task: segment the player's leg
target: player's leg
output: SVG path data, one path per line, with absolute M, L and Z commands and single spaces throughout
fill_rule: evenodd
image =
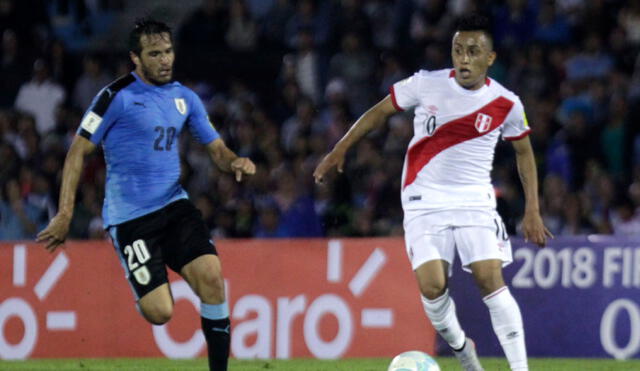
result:
M 161 325 L 169 321 L 172 316 L 174 304 L 168 283 L 164 283 L 142 297 L 138 301 L 138 308 L 140 312 L 147 321 L 155 325 Z
M 138 310 L 147 321 L 156 325 L 164 324 L 170 319 L 173 313 L 173 299 L 168 284 L 168 279 L 162 249 L 162 243 L 164 239 L 162 212 L 157 212 L 119 225 L 110 227 L 109 231 L 115 248 L 137 301 Z
M 455 247 L 451 230 L 445 227 L 437 226 L 438 217 L 431 214 L 421 214 L 417 211 L 407 211 L 405 215 L 405 237 L 407 252 L 419 286 L 423 307 L 427 316 L 436 330 L 453 349 L 458 349 L 463 347 L 465 343 L 465 334 L 460 325 L 457 318 L 455 304 L 453 300 L 449 295 L 447 288 L 450 265 L 454 258 L 455 252 Z
M 194 290 L 201 300 L 201 320 L 203 332 L 208 344 L 210 370 L 226 370 L 229 355 L 230 335 L 230 328 L 229 311 L 224 292 L 224 282 L 222 274 L 220 261 L 216 255 L 209 254 L 200 256 L 183 267 L 181 274 Z
M 209 365 L 211 370 L 226 370 L 229 356 L 230 330 L 229 309 L 225 298 L 224 285 L 220 261 L 203 220 L 200 212 L 187 200 L 181 200 L 170 205 L 169 211 L 174 232 L 173 247 L 165 250 L 167 264 L 173 270 L 180 273 L 201 300 L 201 320 L 203 332 L 208 346 Z
M 495 333 L 498 338 L 508 360 L 512 370 L 528 370 L 528 366 L 524 333 L 522 317 L 519 307 L 502 278 L 502 260 L 482 260 L 470 264 L 475 280 L 483 296 L 483 300 L 489 309 L 492 325 Z
M 444 260 L 427 261 L 415 270 L 422 296 L 423 307 L 433 326 L 440 335 L 449 345 L 456 356 L 460 361 L 464 371 L 483 371 L 475 350 L 475 345 L 471 339 L 467 338 L 465 333 L 462 329 L 456 314 L 456 306 L 454 301 L 449 295 L 447 287 L 447 280 L 450 263 Z
M 447 287 L 447 274 L 450 264 L 443 260 L 432 260 L 422 264 L 415 270 L 415 274 L 421 293 L 421 298 L 424 309 L 433 326 L 443 339 L 455 350 L 459 350 L 464 346 L 466 337 L 459 323 L 456 313 L 456 308 L 455 303 L 449 295 Z
M 521 313 L 515 300 L 511 295 L 503 279 L 502 272 L 502 267 L 512 261 L 511 245 L 505 232 L 501 219 L 497 213 L 479 213 L 476 221 L 479 226 L 457 228 L 454 233 L 461 261 L 464 269 L 472 272 L 477 285 L 489 310 L 493 328 L 500 342 L 512 369 L 517 370 L 527 370 L 527 358 Z

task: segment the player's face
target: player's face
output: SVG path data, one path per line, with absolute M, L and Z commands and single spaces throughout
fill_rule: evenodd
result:
M 478 31 L 459 31 L 453 36 L 452 55 L 453 64 L 456 72 L 455 78 L 458 83 L 465 88 L 473 90 L 478 89 L 484 85 L 488 69 L 494 62 L 496 55 L 492 49 L 492 45 L 490 40 L 484 32 Z
M 156 85 L 161 85 L 170 82 L 172 78 L 172 72 L 175 56 L 171 39 L 169 33 L 160 33 L 162 34 L 141 35 L 140 39 L 141 51 L 139 56 L 132 54 L 132 58 L 136 66 L 136 71 L 142 79 L 149 83 Z

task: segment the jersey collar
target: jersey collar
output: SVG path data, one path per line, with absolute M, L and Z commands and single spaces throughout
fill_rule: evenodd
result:
M 472 90 L 466 89 L 459 85 L 455 79 L 456 72 L 455 69 L 451 69 L 449 76 L 449 85 L 456 91 L 462 94 L 472 96 L 484 94 L 488 89 L 491 83 L 491 79 L 485 77 L 485 83 L 480 89 Z
M 156 85 L 149 84 L 142 80 L 138 74 L 134 71 L 131 71 L 131 73 L 140 84 L 149 89 L 156 89 L 163 90 L 168 89 L 174 86 L 174 81 L 169 82 L 160 86 Z

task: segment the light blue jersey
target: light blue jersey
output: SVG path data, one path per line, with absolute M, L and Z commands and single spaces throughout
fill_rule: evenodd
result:
M 106 163 L 106 181 L 103 214 L 105 228 L 151 213 L 174 201 L 188 197 L 186 192 L 179 183 L 181 167 L 178 144 L 180 134 L 185 124 L 200 143 L 207 144 L 220 137 L 210 122 L 202 102 L 193 91 L 177 82 L 156 86 L 145 83 L 133 72 L 110 84 L 98 93 L 83 118 L 77 133 L 97 145 L 102 144 Z

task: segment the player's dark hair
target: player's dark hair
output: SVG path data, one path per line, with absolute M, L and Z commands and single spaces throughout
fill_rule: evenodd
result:
M 150 35 L 155 34 L 168 33 L 170 38 L 172 38 L 172 32 L 170 27 L 165 23 L 149 18 L 136 19 L 135 25 L 129 36 L 128 47 L 130 51 L 137 55 L 140 55 L 142 48 L 140 41 L 141 35 Z
M 470 13 L 459 18 L 456 23 L 455 32 L 462 31 L 477 31 L 484 32 L 491 42 L 493 42 L 493 39 L 491 29 L 491 24 L 489 18 L 481 14 L 475 13 Z

